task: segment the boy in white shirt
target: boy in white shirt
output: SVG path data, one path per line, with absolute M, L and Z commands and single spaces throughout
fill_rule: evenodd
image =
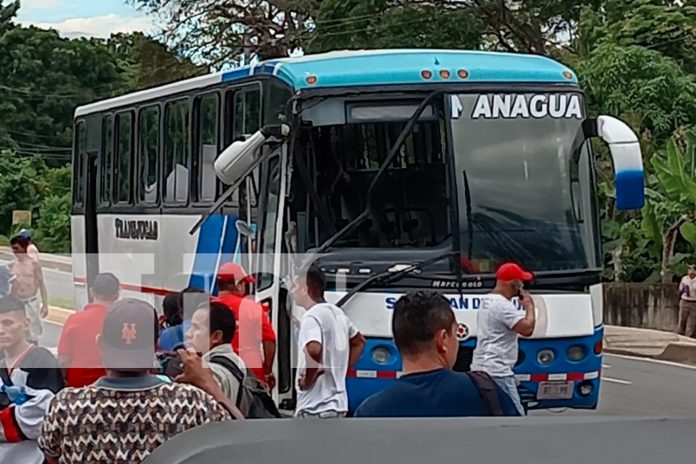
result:
M 313 266 L 296 279 L 293 289 L 293 297 L 296 304 L 307 309 L 300 323 L 299 345 L 301 350 L 298 360 L 297 394 L 296 417 L 309 418 L 330 418 L 345 417 L 348 411 L 348 401 L 345 381 L 347 370 L 357 362 L 365 346 L 365 339 L 341 309 L 325 300 L 326 279 L 321 270 Z

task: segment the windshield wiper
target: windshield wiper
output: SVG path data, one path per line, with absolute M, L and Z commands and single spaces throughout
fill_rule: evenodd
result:
M 459 251 L 451 251 L 441 255 L 416 263 L 397 271 L 388 272 L 389 271 L 372 276 L 355 286 L 344 296 L 338 301 L 337 306 L 341 307 L 357 293 L 374 284 L 380 283 L 378 284 L 390 283 L 395 281 L 418 270 L 421 270 L 426 267 L 451 256 L 459 255 Z
M 416 123 L 427 106 L 437 97 L 443 94 L 444 90 L 436 90 L 425 97 L 416 109 L 397 138 L 394 144 L 368 188 L 366 196 L 365 205 L 363 210 L 359 215 L 340 230 L 326 240 L 323 244 L 313 251 L 316 254 L 321 253 L 330 247 L 339 239 L 359 225 L 366 219 L 369 213 L 370 200 L 374 192 L 377 185 L 398 153 L 406 138 L 411 132 Z

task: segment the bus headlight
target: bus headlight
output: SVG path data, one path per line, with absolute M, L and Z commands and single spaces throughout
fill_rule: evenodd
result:
M 372 350 L 371 354 L 373 362 L 380 365 L 385 365 L 390 363 L 392 358 L 391 354 L 388 349 L 381 347 L 377 347 Z
M 580 345 L 575 345 L 568 348 L 567 352 L 567 356 L 569 360 L 576 362 L 580 361 L 586 357 L 586 351 L 584 347 Z
M 543 364 L 545 365 L 553 363 L 555 359 L 555 354 L 553 350 L 549 349 L 543 349 L 538 352 L 537 356 L 537 360 L 539 364 Z

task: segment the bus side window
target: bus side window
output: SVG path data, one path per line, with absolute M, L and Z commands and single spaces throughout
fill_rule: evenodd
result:
M 86 147 L 87 143 L 86 136 L 86 128 L 84 120 L 79 120 L 76 125 L 75 132 L 74 163 L 74 173 L 73 177 L 74 181 L 73 188 L 73 197 L 75 205 L 82 205 L 84 201 L 84 160 L 86 156 Z
M 219 123 L 219 96 L 216 92 L 198 98 L 197 105 L 198 110 L 197 127 L 198 138 L 197 143 L 197 150 L 193 159 L 197 182 L 197 201 L 202 202 L 213 202 L 216 197 L 217 176 L 214 170 L 214 163 L 219 153 Z
M 165 144 L 163 182 L 165 203 L 185 203 L 189 195 L 189 169 L 191 153 L 190 146 L 190 99 L 185 99 L 166 104 L 165 110 Z
M 116 156 L 114 178 L 114 202 L 121 203 L 131 203 L 131 184 L 132 166 L 133 144 L 133 112 L 123 112 L 116 116 L 117 149 Z
M 102 204 L 108 205 L 111 201 L 112 183 L 113 142 L 114 140 L 113 133 L 113 115 L 106 115 L 103 119 L 102 124 L 103 142 L 101 163 L 100 164 L 100 199 Z
M 235 92 L 234 97 L 234 112 L 233 141 L 241 140 L 245 137 L 251 135 L 260 129 L 261 125 L 261 94 L 260 89 L 256 86 L 243 88 Z
M 224 139 L 226 147 L 235 141 L 244 140 L 248 136 L 259 130 L 261 126 L 261 89 L 258 83 L 227 91 L 225 95 Z M 243 205 L 246 209 L 256 208 L 258 201 L 259 172 L 255 170 L 226 204 L 230 206 Z M 220 191 L 225 191 L 225 186 L 221 184 Z
M 292 92 L 289 88 L 277 81 L 269 81 L 265 84 L 264 91 L 264 118 L 265 124 L 270 125 L 278 124 L 284 121 L 286 116 L 286 111 L 288 106 L 288 102 L 292 96 Z
M 156 204 L 158 197 L 158 176 L 159 154 L 160 126 L 160 108 L 156 105 L 141 110 L 139 118 L 139 148 L 137 158 L 139 161 L 139 178 L 138 193 L 140 202 L 150 204 Z

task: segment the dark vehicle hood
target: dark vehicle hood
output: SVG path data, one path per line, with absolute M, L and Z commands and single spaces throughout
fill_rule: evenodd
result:
M 429 462 L 469 462 L 482 459 L 489 463 L 526 464 L 550 463 L 579 464 L 589 462 L 610 463 L 653 464 L 657 462 L 693 462 L 694 451 L 690 446 L 696 426 L 696 419 L 654 419 L 599 417 L 566 417 L 427 419 L 257 420 L 211 424 L 184 433 L 169 441 L 143 462 L 147 464 L 200 464 L 228 462 L 238 464 L 326 464 L 383 464 L 393 462 L 401 464 L 421 464 Z

